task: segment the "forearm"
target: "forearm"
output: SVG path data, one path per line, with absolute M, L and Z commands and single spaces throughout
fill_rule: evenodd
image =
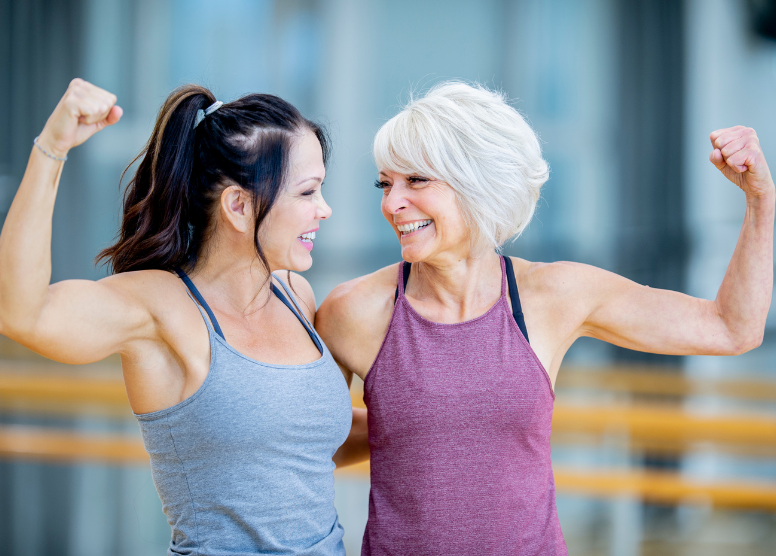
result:
M 752 349 L 761 343 L 768 311 L 770 306 L 773 286 L 773 246 L 774 214 L 776 210 L 776 193 L 772 190 L 766 194 L 758 197 L 748 196 L 745 218 L 734 253 L 715 301 L 715 306 L 727 329 L 734 344 L 739 352 Z
M 28 329 L 33 326 L 45 303 L 51 276 L 51 241 L 53 209 L 63 164 L 46 156 L 36 148 L 33 148 L 26 171 L 6 218 L 0 237 L 0 327 L 0 331 L 7 334 Z
M 353 419 L 350 433 L 347 439 L 340 447 L 335 454 L 333 460 L 338 468 L 362 462 L 368 460 L 370 456 L 370 451 L 368 439 L 367 410 L 360 408 L 353 408 Z

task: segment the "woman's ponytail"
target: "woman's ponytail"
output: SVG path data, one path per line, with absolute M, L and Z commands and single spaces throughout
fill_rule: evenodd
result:
M 229 184 L 236 184 L 250 193 L 253 202 L 255 230 L 259 229 L 283 188 L 292 138 L 305 130 L 312 131 L 320 141 L 325 164 L 329 150 L 324 129 L 303 117 L 295 107 L 274 95 L 252 94 L 222 106 L 195 125 L 198 111 L 210 106 L 217 100 L 205 87 L 186 85 L 172 92 L 159 112 L 153 132 L 146 146 L 122 175 L 140 158 L 140 163 L 124 195 L 123 216 L 118 242 L 99 253 L 97 261 L 107 260 L 113 273 L 150 269 L 171 270 L 195 265 L 211 228 L 211 220 L 222 189 Z M 269 266 L 258 240 L 258 234 L 253 235 L 258 258 L 268 271 Z
M 113 273 L 147 269 L 172 269 L 186 264 L 190 252 L 191 234 L 189 223 L 189 190 L 196 156 L 194 124 L 197 112 L 216 101 L 211 93 L 203 87 L 188 85 L 176 89 L 168 98 L 159 112 L 153 132 L 146 146 L 130 165 L 141 159 L 135 175 L 129 183 L 124 196 L 123 218 L 118 242 L 98 254 L 98 261 L 108 259 Z M 122 180 L 127 171 L 129 167 L 122 173 Z

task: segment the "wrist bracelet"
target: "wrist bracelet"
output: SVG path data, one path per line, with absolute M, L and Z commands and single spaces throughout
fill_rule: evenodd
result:
M 48 152 L 44 149 L 38 143 L 39 136 L 34 139 L 33 144 L 46 156 L 54 160 L 63 162 L 67 160 L 67 154 L 63 157 L 59 157 L 52 154 Z

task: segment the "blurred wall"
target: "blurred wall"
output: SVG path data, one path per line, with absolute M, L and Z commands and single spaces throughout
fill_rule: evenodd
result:
M 147 140 L 158 108 L 172 88 L 191 81 L 207 85 L 225 102 L 252 90 L 279 94 L 330 128 L 335 151 L 323 191 L 335 213 L 317 235 L 314 267 L 307 273 L 320 301 L 338 283 L 396 261 L 400 254 L 395 236 L 381 217 L 370 144 L 376 130 L 415 93 L 443 79 L 473 80 L 504 90 L 538 131 L 552 170 L 533 224 L 506 252 L 538 261 L 575 260 L 607 268 L 654 287 L 669 287 L 713 298 L 734 246 L 743 214 L 743 197 L 707 162 L 710 130 L 739 123 L 756 127 L 771 163 L 776 159 L 776 43 L 753 34 L 749 5 L 745 0 L 424 0 L 220 0 L 0 0 L 0 183 L 1 220 L 21 179 L 32 142 L 72 77 L 80 76 L 117 94 L 126 114 L 120 123 L 72 152 L 66 165 L 55 215 L 53 250 L 54 279 L 102 277 L 106 271 L 93 265 L 93 256 L 113 240 L 121 210 L 118 176 Z M 147 470 L 100 466 L 64 467 L 3 462 L 0 466 L 0 548 L 10 554 L 159 554 L 168 534 Z M 599 364 L 625 359 L 686 365 L 691 373 L 774 372 L 773 318 L 763 347 L 744 357 L 672 359 L 634 354 L 590 340 L 580 341 L 568 355 L 571 361 Z M 347 542 L 356 547 L 363 511 L 354 520 Z M 91 427 L 93 422 L 65 422 L 66 426 Z M 588 504 L 575 516 L 593 516 Z

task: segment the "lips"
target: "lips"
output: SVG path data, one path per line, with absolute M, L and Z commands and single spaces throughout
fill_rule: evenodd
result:
M 313 248 L 313 240 L 315 239 L 317 228 L 316 229 L 308 231 L 304 233 L 297 237 L 298 241 L 310 252 Z
M 428 226 L 434 221 L 430 219 L 426 219 L 424 220 L 419 220 L 411 222 L 399 224 L 396 225 L 397 229 L 400 231 L 402 236 L 409 235 Z

